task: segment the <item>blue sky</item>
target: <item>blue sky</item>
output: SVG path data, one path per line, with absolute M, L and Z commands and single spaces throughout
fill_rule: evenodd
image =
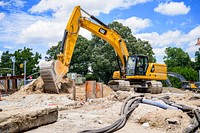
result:
M 62 40 L 63 32 L 69 17 L 73 9 L 76 5 L 80 5 L 85 10 L 98 18 L 105 23 L 108 24 L 114 21 L 120 22 L 124 25 L 130 27 L 134 36 L 150 42 L 158 62 L 163 62 L 164 50 L 168 47 L 176 47 L 181 48 L 186 52 L 188 52 L 192 60 L 194 60 L 194 54 L 198 49 L 199 47 L 195 45 L 200 35 L 200 21 L 199 17 L 200 7 L 200 0 L 109 0 L 86 0 L 88 1 L 80 0 L 8 0 L 0 0 L 0 55 L 4 52 L 8 50 L 12 53 L 12 52 L 25 47 L 29 47 L 33 49 L 33 52 L 40 52 L 44 58 L 46 52 L 52 45 L 56 45 L 58 41 Z M 80 34 L 89 39 L 91 38 L 91 33 L 81 28 Z

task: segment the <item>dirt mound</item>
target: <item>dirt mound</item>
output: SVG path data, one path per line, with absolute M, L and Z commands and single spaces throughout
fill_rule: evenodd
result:
M 18 93 L 30 94 L 32 93 L 37 94 L 44 93 L 44 83 L 41 77 L 38 77 L 38 78 L 34 80 L 28 84 L 24 86 L 23 85 L 17 93 L 16 91 L 16 93 L 20 94 Z M 62 84 L 61 88 L 60 93 L 67 93 L 72 94 L 73 90 L 72 85 L 72 81 L 70 79 L 66 78 L 65 79 L 61 79 L 63 80 L 59 82 L 63 83 Z M 81 85 L 77 85 L 76 87 L 77 99 L 81 99 L 83 100 L 85 99 L 86 87 L 85 89 L 86 85 L 87 84 L 83 84 Z M 108 86 L 104 84 L 103 85 L 103 97 L 105 97 L 109 96 L 112 91 L 113 93 L 113 90 Z
M 173 93 L 184 93 L 184 91 L 180 89 L 172 87 L 163 87 L 162 93 L 172 92 Z
M 27 94 L 35 92 L 33 93 L 43 93 L 44 92 L 44 88 L 43 85 L 44 85 L 43 81 L 41 77 L 38 77 L 38 78 L 34 80 L 28 84 L 24 86 L 21 87 L 19 91 L 22 92 L 26 92 Z
M 22 92 L 24 92 L 28 94 L 34 93 L 38 94 L 36 93 L 44 93 L 44 83 L 41 77 L 37 77 L 39 78 L 33 80 L 33 81 L 26 85 L 21 87 L 19 91 Z M 71 79 L 66 78 L 65 79 L 61 79 L 59 82 L 61 83 L 61 88 L 59 92 L 62 93 L 69 93 L 69 89 L 73 88 L 71 87 L 72 85 L 70 84 L 72 84 L 70 80 Z
M 159 109 L 155 110 L 156 111 L 146 113 L 145 115 L 140 118 L 138 122 L 141 124 L 146 123 L 147 123 L 152 127 L 161 128 L 165 129 L 165 131 L 171 132 L 177 130 L 182 130 L 188 126 L 190 120 L 189 116 L 181 111 L 173 110 L 168 109 L 168 110 Z M 145 109 L 144 107 L 143 110 Z

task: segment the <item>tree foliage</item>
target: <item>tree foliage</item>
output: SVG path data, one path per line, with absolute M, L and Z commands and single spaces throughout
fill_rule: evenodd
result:
M 184 52 L 181 48 L 175 48 L 177 47 L 171 48 L 173 47 L 169 47 L 165 49 L 166 56 L 163 58 L 168 68 L 168 71 L 174 72 L 179 74 L 183 76 L 188 81 L 197 81 L 198 79 L 198 72 L 196 68 L 193 66 L 197 66 L 198 62 L 198 52 L 196 52 L 196 61 L 194 62 L 192 62 L 190 58 L 188 53 Z M 180 80 L 173 78 L 170 77 L 170 80 L 174 86 L 175 87 L 181 87 L 181 85 Z
M 81 74 L 86 75 L 88 71 L 88 67 L 91 62 L 92 52 L 92 51 L 94 47 L 94 45 L 92 45 L 90 41 L 83 37 L 79 35 L 78 39 L 77 40 L 74 52 L 72 56 L 72 59 L 70 65 L 70 71 L 68 72 L 75 72 Z
M 56 46 L 52 46 L 51 48 L 47 50 L 46 54 L 48 55 L 44 57 L 46 58 L 45 59 L 46 61 L 55 60 L 57 59 L 57 54 L 61 53 L 60 52 L 62 42 L 60 40 Z
M 7 52 L 3 52 L 1 56 L 0 69 L 0 74 L 5 75 L 7 74 L 5 73 L 12 73 L 12 61 L 10 57 L 12 56 L 11 52 L 10 54 L 9 51 L 5 51 Z
M 168 70 L 172 70 L 170 69 L 177 66 L 182 67 L 190 67 L 191 65 L 191 61 L 189 56 L 188 53 L 184 52 L 181 48 L 175 48 L 177 47 L 171 48 L 173 47 L 168 47 L 168 49 L 167 47 L 165 51 L 166 55 L 165 57 L 164 55 L 164 59 L 163 57 L 165 63 L 167 64 L 168 68 Z
M 195 52 L 195 61 L 194 66 L 195 70 L 200 70 L 200 49 L 199 47 L 198 51 Z
M 124 26 L 120 23 L 115 21 L 113 23 L 109 24 L 109 27 L 114 30 L 118 32 L 119 34 L 124 40 L 127 46 L 128 52 L 129 50 L 129 55 L 145 55 L 149 57 L 149 61 L 152 62 L 156 62 L 156 60 L 154 56 L 154 53 L 152 49 L 151 44 L 147 41 L 143 41 L 140 39 L 136 39 L 138 38 L 134 37 L 130 28 L 126 26 Z
M 13 63 L 12 62 L 11 57 L 14 56 L 15 58 L 15 75 L 20 75 L 24 73 L 24 69 L 22 68 L 20 68 L 20 64 L 23 64 L 25 60 L 26 62 L 26 72 L 27 76 L 35 73 L 38 72 L 39 68 L 38 66 L 39 60 L 40 58 L 41 60 L 41 53 L 40 55 L 37 51 L 35 54 L 33 53 L 31 48 L 28 48 L 24 47 L 24 49 L 19 49 L 12 54 L 8 52 L 10 51 L 3 52 L 2 57 L 1 55 L 1 59 L 0 66 L 3 68 L 12 68 Z M 3 75 L 6 75 L 7 73 L 8 72 L 4 72 Z

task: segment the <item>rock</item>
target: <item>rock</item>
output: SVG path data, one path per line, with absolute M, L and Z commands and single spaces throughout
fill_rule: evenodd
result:
M 147 122 L 145 123 L 143 123 L 142 126 L 145 127 L 149 127 L 149 123 Z
M 111 93 L 109 97 L 108 98 L 109 100 L 118 101 L 122 102 L 123 101 L 131 95 L 131 92 L 123 91 L 119 91 Z
M 194 97 L 190 97 L 189 100 L 199 100 L 200 98 L 200 97 L 196 96 L 192 96 Z
M 174 118 L 169 118 L 171 119 L 167 119 L 165 120 L 169 123 L 167 124 L 171 124 L 180 125 L 180 121 L 178 119 Z

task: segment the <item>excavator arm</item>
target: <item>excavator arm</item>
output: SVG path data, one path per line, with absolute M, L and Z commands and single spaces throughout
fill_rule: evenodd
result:
M 126 45 L 124 41 L 118 33 L 111 29 L 109 27 L 99 20 L 82 9 L 81 10 L 80 6 L 76 6 L 73 11 L 71 15 L 65 30 L 62 42 L 62 45 L 61 50 L 59 55 L 57 55 L 58 60 L 46 63 L 41 64 L 40 69 L 40 73 L 43 80 L 44 81 L 45 91 L 49 93 L 59 93 L 59 90 L 61 86 L 59 81 L 68 71 L 70 63 L 74 50 L 78 36 L 79 31 L 81 27 L 86 29 L 97 36 L 106 41 L 114 48 L 116 56 L 118 60 L 118 64 L 120 68 L 120 73 L 121 77 L 125 77 L 125 74 L 126 62 L 129 55 Z M 91 19 L 97 22 L 98 23 L 95 23 L 91 21 L 87 18 L 82 16 L 81 12 L 83 12 L 87 14 L 90 18 Z M 120 65 L 119 59 L 121 60 L 121 64 Z
M 69 66 L 74 50 L 74 48 L 76 44 L 76 40 L 77 40 L 80 27 L 86 29 L 97 36 L 106 41 L 113 47 L 116 53 L 120 59 L 122 64 L 122 68 L 124 71 L 125 67 L 126 61 L 129 55 L 127 48 L 125 43 L 119 34 L 111 29 L 99 20 L 93 16 L 92 16 L 78 6 L 76 7 L 75 7 L 70 18 L 66 27 L 64 37 L 63 37 L 61 53 L 62 54 L 58 55 L 58 59 L 61 60 L 64 65 Z M 81 15 L 81 11 L 85 12 L 89 17 L 98 23 L 98 24 L 95 23 L 86 18 Z

